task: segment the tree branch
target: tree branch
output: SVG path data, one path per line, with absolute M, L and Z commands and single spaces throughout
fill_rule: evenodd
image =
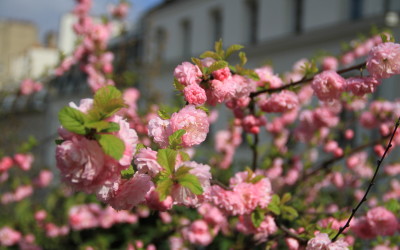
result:
M 339 235 L 343 233 L 344 230 L 348 227 L 349 227 L 351 221 L 357 211 L 361 206 L 367 199 L 367 196 L 375 182 L 376 177 L 381 165 L 387 154 L 389 150 L 392 146 L 392 141 L 398 128 L 400 124 L 400 117 L 399 117 L 396 123 L 388 144 L 380 160 L 377 161 L 377 166 L 373 176 L 363 197 L 360 201 L 355 208 L 352 209 L 352 212 L 349 218 L 344 226 L 340 228 L 338 232 L 334 237 L 332 240 L 332 242 L 336 241 Z
M 296 82 L 291 83 L 280 87 L 278 88 L 270 88 L 257 91 L 250 94 L 250 98 L 252 98 L 252 99 L 257 96 L 264 93 L 273 93 L 281 91 L 298 85 L 308 82 L 312 81 L 315 76 L 315 75 L 312 77 L 308 78 L 304 78 Z M 354 66 L 340 70 L 337 71 L 338 74 L 342 74 L 353 70 L 358 69 L 358 70 L 364 68 L 366 64 L 366 62 L 355 65 L 354 65 Z M 322 72 L 321 71 L 317 73 L 317 74 Z

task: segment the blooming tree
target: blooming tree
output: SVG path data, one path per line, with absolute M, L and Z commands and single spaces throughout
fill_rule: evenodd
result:
M 3 226 L 0 230 L 0 244 L 5 246 L 36 247 L 43 241 L 40 237 L 58 239 L 51 244 L 83 244 L 87 249 L 121 247 L 131 249 L 154 248 L 188 249 L 195 245 L 226 249 L 262 248 L 271 249 L 351 249 L 374 245 L 376 249 L 395 249 L 399 243 L 400 184 L 396 178 L 400 173 L 399 162 L 384 162 L 386 156 L 400 144 L 399 127 L 400 108 L 399 101 L 377 100 L 369 101 L 370 96 L 386 79 L 400 73 L 400 46 L 388 32 L 374 32 L 370 38 L 358 41 L 341 55 L 299 60 L 289 72 L 278 76 L 270 65 L 254 69 L 245 68 L 247 58 L 240 45 L 232 45 L 224 50 L 222 41 L 216 42 L 214 51 L 207 51 L 190 62 L 184 62 L 175 68 L 173 85 L 183 100 L 181 106 L 163 109 L 154 106 L 141 113 L 138 103 L 140 92 L 133 87 L 118 91 L 112 77 L 112 54 L 105 49 L 110 27 L 106 24 L 94 24 L 88 16 L 91 0 L 78 0 L 74 13 L 79 17 L 74 31 L 83 38 L 71 57 L 65 58 L 54 73 L 60 75 L 67 71 L 72 64 L 78 63 L 88 76 L 88 83 L 93 92 L 93 98 L 82 99 L 79 104 L 71 103 L 59 112 L 60 127 L 58 133 L 56 159 L 62 182 L 70 189 L 53 192 L 66 201 L 58 205 L 68 210 L 68 222 L 58 226 L 52 210 L 37 209 L 31 221 L 37 222 L 34 231 L 21 227 L 21 232 L 11 227 L 12 223 Z M 32 194 L 34 188 L 44 188 L 51 182 L 51 172 L 43 170 L 32 185 L 20 185 L 12 192 L 2 194 L 1 203 L 6 204 L 21 201 Z M 2 157 L 0 164 L 0 182 L 8 180 L 8 170 L 15 165 L 23 171 L 29 170 L 33 159 L 28 153 Z M 210 137 L 210 126 L 218 120 L 216 108 L 222 104 L 232 111 L 232 117 L 225 130 L 217 131 L 214 139 Z M 381 135 L 377 141 L 356 140 L 355 128 L 376 131 Z M 105 233 L 97 228 L 104 230 L 113 226 L 122 230 L 114 237 L 107 235 L 105 244 L 100 239 Z M 118 19 L 126 14 L 126 2 L 111 9 Z M 241 154 L 246 143 L 251 152 L 240 161 L 234 154 Z M 90 233 L 91 242 L 82 240 L 85 231 Z M 237 54 L 240 62 L 234 66 L 230 61 Z M 124 231 L 139 236 L 132 241 Z M 214 143 L 214 149 L 200 146 Z M 57 208 L 55 204 L 46 208 Z

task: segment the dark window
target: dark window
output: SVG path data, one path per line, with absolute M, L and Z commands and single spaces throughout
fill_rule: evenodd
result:
M 213 49 L 213 47 L 215 42 L 222 38 L 222 15 L 221 10 L 217 9 L 216 9 L 211 12 L 212 26 L 213 31 L 211 45 Z
M 182 54 L 184 58 L 190 57 L 191 53 L 191 24 L 189 20 L 184 20 L 182 23 L 182 34 L 183 38 L 182 43 L 183 41 L 182 48 Z
M 294 32 L 297 34 L 301 34 L 303 30 L 303 19 L 304 5 L 304 1 L 302 0 L 294 0 Z
M 158 28 L 156 32 L 156 52 L 157 50 L 156 59 L 158 60 L 162 60 L 164 57 L 165 46 L 166 40 L 166 33 L 164 29 L 162 28 Z
M 247 5 L 248 15 L 248 28 L 249 40 L 250 44 L 256 44 L 258 41 L 258 28 L 259 10 L 258 12 L 259 7 L 258 0 L 248 0 L 246 4 Z
M 357 20 L 361 18 L 362 16 L 363 4 L 363 0 L 350 0 L 350 16 L 351 20 Z

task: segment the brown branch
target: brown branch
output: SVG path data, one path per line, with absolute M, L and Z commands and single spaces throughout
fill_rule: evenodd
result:
M 400 124 L 400 117 L 399 117 L 395 125 L 395 127 L 383 155 L 382 155 L 381 159 L 377 161 L 377 166 L 373 176 L 363 197 L 360 201 L 355 208 L 352 209 L 352 212 L 349 218 L 344 226 L 340 228 L 338 232 L 334 237 L 332 240 L 332 242 L 336 241 L 339 235 L 343 233 L 344 230 L 348 227 L 349 227 L 351 221 L 357 211 L 361 206 L 367 199 L 367 196 L 375 182 L 376 177 L 381 165 L 387 154 L 389 150 L 392 146 L 392 141 L 398 128 Z
M 340 160 L 360 151 L 361 151 L 367 148 L 383 142 L 384 140 L 388 138 L 389 137 L 384 137 L 377 140 L 364 144 L 354 148 L 348 152 L 339 157 L 334 157 L 324 161 L 316 168 L 310 172 L 305 174 L 301 179 L 303 181 L 307 180 L 310 177 L 316 174 L 320 171 L 326 169 L 328 169 L 331 165 Z
M 225 190 L 226 190 L 230 191 L 231 189 L 231 188 L 227 186 L 218 180 L 214 179 L 211 179 L 210 182 L 212 184 L 217 185 L 224 189 Z
M 286 227 L 282 224 L 277 221 L 276 220 L 276 224 L 278 228 L 282 230 L 285 234 L 299 241 L 299 242 L 304 244 L 307 243 L 307 239 L 302 238 L 301 236 L 291 231 Z
M 250 98 L 252 98 L 252 99 L 257 96 L 264 93 L 273 93 L 281 91 L 285 89 L 291 88 L 304 83 L 312 81 L 315 76 L 315 74 L 313 77 L 307 78 L 304 77 L 304 78 L 296 82 L 291 83 L 280 87 L 278 88 L 270 88 L 257 91 L 250 94 Z M 338 74 L 342 74 L 350 71 L 358 69 L 358 70 L 364 68 L 366 64 L 365 62 L 357 65 L 355 65 L 351 67 L 343 69 L 337 71 Z M 322 72 L 321 71 L 317 73 L 317 74 Z

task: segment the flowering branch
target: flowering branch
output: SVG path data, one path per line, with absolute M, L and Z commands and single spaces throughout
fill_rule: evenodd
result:
M 293 82 L 289 84 L 282 86 L 278 88 L 270 88 L 257 91 L 250 94 L 250 98 L 253 98 L 261 94 L 266 93 L 273 93 L 277 92 L 305 83 L 312 81 L 314 79 L 315 75 L 313 77 L 307 78 L 304 77 L 304 78 L 296 82 Z M 359 64 L 348 68 L 342 69 L 337 71 L 338 74 L 342 74 L 353 70 L 358 70 L 363 68 L 366 66 L 366 62 L 364 62 Z M 317 72 L 320 73 L 322 72 Z
M 367 200 L 367 196 L 372 187 L 375 183 L 375 181 L 376 177 L 381 165 L 387 154 L 389 150 L 392 146 L 392 141 L 400 124 L 400 118 L 399 116 L 398 120 L 395 125 L 394 131 L 393 131 L 388 144 L 380 160 L 377 161 L 377 166 L 373 176 L 363 197 L 355 208 L 353 209 L 351 214 L 345 225 L 339 229 L 338 233 L 336 234 L 332 240 L 332 242 L 336 241 L 339 235 L 343 233 L 343 232 L 350 224 L 350 222 L 354 216 L 356 212 L 362 204 L 364 202 Z
M 324 161 L 316 168 L 310 172 L 304 175 L 301 179 L 303 181 L 307 180 L 310 177 L 314 175 L 320 171 L 321 170 L 326 169 L 334 163 L 344 158 L 367 148 L 383 142 L 383 141 L 389 137 L 386 136 L 374 141 L 364 144 L 354 148 L 350 151 L 338 157 L 334 157 Z

